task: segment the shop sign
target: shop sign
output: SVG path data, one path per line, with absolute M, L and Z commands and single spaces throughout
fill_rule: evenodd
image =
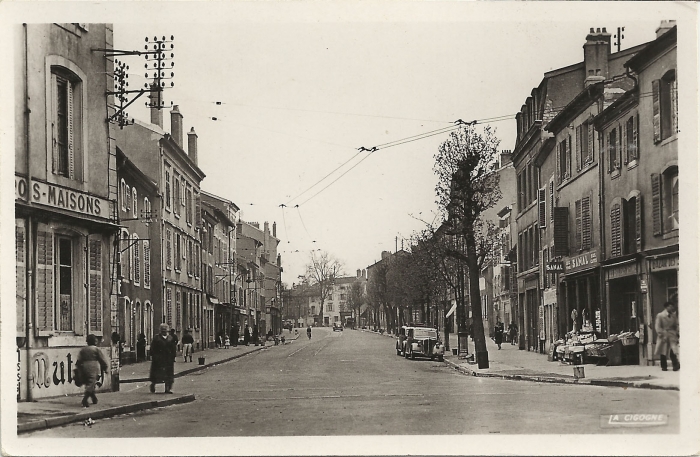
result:
M 543 295 L 544 305 L 556 305 L 557 301 L 556 289 L 546 289 L 548 290 L 544 290 Z
M 603 332 L 602 331 L 602 320 L 601 311 L 602 310 L 598 309 L 595 312 L 595 321 L 596 331 L 599 333 Z
M 641 280 L 640 283 L 640 287 L 641 293 L 647 293 L 648 289 L 647 283 L 646 280 Z
M 20 378 L 20 394 L 22 399 L 26 399 L 27 387 L 27 382 L 31 384 L 33 398 L 41 398 L 82 393 L 83 388 L 76 386 L 73 377 L 73 371 L 81 347 L 73 348 L 43 348 L 29 351 L 30 363 L 30 373 L 26 374 L 27 366 L 26 362 L 27 350 L 19 350 L 19 366 L 22 371 Z M 96 381 L 96 386 L 99 391 L 109 391 L 111 387 L 111 372 L 102 372 Z M 107 360 L 111 359 L 111 348 L 100 348 Z
M 635 262 L 631 262 L 631 263 L 620 265 L 615 266 L 608 269 L 606 274 L 608 279 L 614 279 L 623 277 L 636 275 L 638 272 L 638 264 Z
M 563 273 L 564 271 L 564 262 L 560 261 L 550 261 L 546 266 L 546 271 L 549 273 Z
M 598 250 L 596 249 L 591 251 L 581 254 L 577 256 L 566 258 L 565 263 L 565 271 L 567 274 L 586 269 L 595 266 L 598 262 Z
M 662 257 L 649 260 L 649 268 L 651 272 L 653 272 L 671 269 L 678 269 L 679 263 L 679 258 L 678 254 L 666 257 Z
M 32 180 L 31 185 L 25 177 L 15 176 L 15 196 L 16 200 L 20 200 L 61 209 L 81 214 L 104 219 L 110 219 L 108 201 L 77 190 L 61 187 L 48 183 Z

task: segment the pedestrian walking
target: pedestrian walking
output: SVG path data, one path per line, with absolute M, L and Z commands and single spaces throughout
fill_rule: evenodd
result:
M 232 324 L 231 328 L 232 342 L 233 346 L 237 348 L 239 336 L 239 329 L 238 324 Z
M 174 328 L 171 328 L 169 333 L 173 340 L 174 340 L 175 350 L 178 351 L 179 349 L 179 338 Z
M 259 336 L 258 327 L 256 324 L 253 328 L 252 333 L 252 339 L 255 345 L 258 345 L 259 343 Z
M 229 335 L 225 334 L 224 337 L 224 348 L 228 349 L 230 346 L 230 339 Z
M 247 347 L 248 346 L 250 342 L 251 336 L 250 328 L 246 322 L 245 326 L 244 335 L 244 343 Z
M 151 393 L 155 393 L 155 384 L 163 382 L 165 385 L 165 393 L 172 393 L 172 386 L 174 382 L 174 362 L 176 351 L 176 345 L 177 343 L 172 334 L 168 333 L 169 326 L 164 323 L 159 326 L 160 333 L 154 337 L 151 346 L 151 350 L 152 362 L 150 372 L 150 379 L 151 383 L 150 388 Z
M 307 328 L 307 333 L 308 339 L 311 339 L 311 335 L 312 329 L 311 331 L 311 327 L 310 324 Z
M 473 325 L 471 322 L 468 328 L 468 333 L 470 336 L 472 341 L 474 341 Z
M 146 338 L 144 334 L 140 333 L 138 337 L 136 346 L 137 350 L 137 362 L 146 360 Z
M 86 339 L 87 346 L 82 348 L 79 352 L 76 363 L 76 367 L 80 374 L 80 377 L 84 386 L 84 396 L 82 400 L 82 406 L 86 408 L 89 407 L 88 398 L 92 399 L 92 404 L 97 404 L 98 400 L 95 394 L 96 383 L 102 372 L 107 372 L 109 365 L 104 355 L 100 349 L 96 347 L 97 339 L 94 334 L 89 334 Z
M 678 318 L 675 312 L 675 307 L 672 302 L 668 301 L 664 303 L 664 310 L 657 314 L 655 321 L 655 329 L 657 336 L 655 355 L 659 356 L 662 371 L 667 371 L 667 359 L 670 355 L 674 372 L 680 370 L 680 364 L 678 360 L 678 345 L 679 341 Z
M 517 338 L 517 327 L 514 322 L 511 322 L 509 326 L 508 331 L 509 336 L 511 345 L 515 345 L 515 342 Z
M 192 361 L 193 346 L 194 340 L 189 329 L 186 329 L 182 339 L 183 351 L 183 362 L 187 362 L 188 356 L 191 363 Z
M 503 323 L 501 323 L 499 318 L 495 327 L 494 331 L 495 341 L 498 346 L 499 351 L 500 350 L 502 344 L 504 331 L 504 327 Z

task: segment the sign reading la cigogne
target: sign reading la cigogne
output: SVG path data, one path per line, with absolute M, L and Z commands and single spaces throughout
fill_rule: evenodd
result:
M 15 176 L 15 199 L 21 200 L 70 211 L 91 216 L 105 219 L 109 219 L 109 210 L 108 201 L 82 192 L 48 183 L 32 180 L 30 185 L 26 177 Z

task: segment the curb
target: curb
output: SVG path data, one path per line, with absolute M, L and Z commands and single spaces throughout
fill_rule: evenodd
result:
M 165 407 L 177 404 L 193 402 L 195 399 L 195 394 L 189 394 L 164 400 L 156 400 L 120 406 L 117 406 L 95 411 L 86 411 L 73 415 L 56 417 L 29 422 L 17 425 L 17 434 L 57 427 L 90 419 L 100 419 L 130 413 L 161 407 Z
M 504 380 L 512 380 L 560 384 L 612 387 L 633 388 L 659 390 L 665 390 L 680 391 L 679 387 L 673 386 L 664 386 L 647 383 L 636 383 L 624 381 L 619 381 L 597 380 L 565 378 L 553 376 L 515 375 L 507 375 L 495 373 L 480 373 L 451 361 L 445 359 L 444 363 L 450 366 L 463 374 L 478 377 L 498 378 Z
M 178 378 L 207 368 L 216 366 L 247 355 L 257 352 L 266 348 L 268 346 L 262 346 L 257 349 L 254 349 L 248 352 L 234 355 L 228 358 L 220 360 L 216 362 L 212 362 L 204 365 L 198 365 L 192 368 L 187 369 L 179 372 L 174 375 L 174 378 Z M 141 377 L 143 378 L 138 378 L 120 379 L 119 383 L 124 384 L 140 382 L 146 382 L 150 381 L 150 377 Z

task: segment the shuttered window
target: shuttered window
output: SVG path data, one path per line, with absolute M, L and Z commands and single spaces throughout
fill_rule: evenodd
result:
M 181 298 L 181 294 L 180 290 L 176 290 L 176 297 L 175 324 L 175 328 L 178 333 L 181 331 L 181 319 L 182 311 Z
M 170 228 L 166 229 L 166 269 L 171 271 L 172 267 L 172 233 Z
M 616 159 L 617 161 L 617 129 L 613 128 L 608 135 L 608 142 L 607 146 L 608 154 L 608 172 L 611 172 L 617 168 Z
M 662 216 L 661 183 L 661 175 L 656 173 L 651 175 L 652 206 L 652 232 L 654 236 L 662 235 Z
M 554 250 L 555 256 L 565 256 L 569 255 L 568 238 L 569 240 L 568 221 L 568 207 L 554 207 L 554 222 L 553 220 L 554 228 L 554 233 L 553 237 L 554 245 Z
M 37 273 L 36 295 L 37 305 L 37 331 L 39 336 L 47 336 L 53 334 L 54 324 L 54 241 L 53 234 L 47 230 L 46 224 L 39 224 L 37 232 Z
M 595 143 L 594 138 L 595 129 L 591 123 L 586 123 L 583 130 L 587 147 L 583 155 L 585 164 L 589 164 L 593 163 L 594 159 L 594 147 Z
M 26 321 L 26 310 L 27 304 L 26 299 L 27 295 L 26 280 L 26 234 L 25 221 L 22 219 L 15 219 L 15 236 L 16 258 L 16 333 L 18 337 L 25 337 Z
M 103 263 L 102 254 L 102 240 L 100 235 L 90 235 L 89 238 L 89 297 L 88 304 L 89 326 L 89 332 L 99 336 L 103 334 L 103 280 L 102 267 Z
M 591 212 L 590 197 L 584 197 L 581 201 L 581 224 L 582 232 L 581 249 L 586 250 L 590 249 L 592 245 L 592 233 Z
M 165 205 L 167 210 L 171 210 L 171 177 L 170 172 L 168 167 L 165 172 Z
M 553 209 L 555 205 L 554 190 L 554 179 L 552 178 L 549 183 L 549 201 L 550 217 L 550 221 L 552 221 L 553 223 L 554 218 L 554 214 Z
M 133 218 L 137 218 L 139 217 L 138 208 L 138 194 L 137 190 L 134 186 L 132 189 L 132 216 Z
M 611 206 L 610 218 L 611 236 L 611 256 L 616 257 L 621 255 L 622 247 L 621 213 L 621 206 L 618 201 Z
M 76 117 L 75 83 L 66 78 L 52 72 L 53 120 L 52 125 L 53 143 L 53 173 L 75 180 Z
M 582 166 L 581 164 L 582 160 L 582 148 L 583 138 L 582 129 L 582 125 L 578 125 L 576 128 L 575 138 L 576 164 L 576 171 L 580 170 Z
M 581 200 L 576 200 L 575 205 L 575 220 L 574 243 L 574 251 L 580 251 L 582 246 L 581 239 L 582 241 L 582 229 L 581 206 Z
M 169 286 L 166 289 L 166 322 L 168 326 L 172 328 L 173 322 L 173 318 L 172 295 L 172 290 Z
M 150 289 L 151 283 L 151 263 L 150 244 L 150 240 L 143 240 L 143 250 L 144 256 L 143 260 L 144 270 L 143 281 L 143 285 L 145 289 Z
M 133 234 L 133 246 L 132 246 L 134 262 L 133 266 L 134 276 L 134 285 L 139 286 L 141 281 L 141 246 L 139 240 L 138 234 Z
M 641 194 L 636 195 L 635 216 L 635 231 L 636 249 L 637 253 L 642 251 L 642 230 L 643 225 L 642 212 L 642 198 Z
M 661 106 L 660 102 L 661 96 L 661 87 L 660 80 L 652 80 L 652 111 L 653 133 L 654 142 L 657 143 L 662 140 L 661 131 Z
M 675 70 L 669 70 L 661 79 L 652 81 L 652 109 L 654 132 L 654 141 L 657 143 L 673 135 L 678 131 L 677 94 L 677 84 Z
M 547 190 L 546 188 L 542 188 L 538 190 L 539 222 L 539 228 L 542 229 L 546 228 L 546 222 L 547 220 L 546 215 L 546 211 L 547 197 L 546 199 Z

